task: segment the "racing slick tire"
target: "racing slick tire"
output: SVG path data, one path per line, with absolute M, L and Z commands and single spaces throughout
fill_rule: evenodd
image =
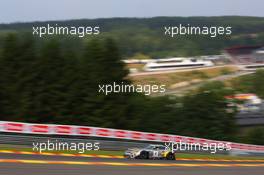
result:
M 140 159 L 149 159 L 149 153 L 145 151 L 142 151 L 139 156 Z

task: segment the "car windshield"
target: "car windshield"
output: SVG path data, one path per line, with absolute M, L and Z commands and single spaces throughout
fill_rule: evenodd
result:
M 145 148 L 146 149 L 154 149 L 156 147 L 152 145 L 150 145 Z

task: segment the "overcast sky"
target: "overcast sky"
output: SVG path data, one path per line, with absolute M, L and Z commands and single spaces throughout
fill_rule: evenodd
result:
M 111 17 L 142 17 L 165 16 L 212 16 L 227 15 L 260 16 L 264 17 L 264 0 L 0 0 L 0 23 L 37 21 L 71 19 Z

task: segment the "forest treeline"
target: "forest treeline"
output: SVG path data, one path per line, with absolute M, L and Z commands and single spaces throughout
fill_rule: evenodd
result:
M 202 55 L 219 54 L 225 48 L 236 45 L 263 45 L 264 37 L 264 17 L 226 16 L 222 17 L 166 17 L 144 18 L 120 18 L 98 19 L 83 19 L 77 20 L 55 21 L 24 23 L 0 24 L 0 38 L 7 32 L 32 32 L 32 26 L 44 26 L 48 24 L 55 26 L 56 24 L 59 26 L 73 26 L 77 27 L 82 26 L 100 26 L 100 34 L 98 38 L 105 38 L 110 37 L 116 39 L 122 58 L 130 58 L 139 53 L 154 58 L 177 56 L 187 56 Z M 215 26 L 232 27 L 232 34 L 228 36 L 224 35 L 214 38 L 207 36 L 190 35 L 178 36 L 173 38 L 164 35 L 164 26 L 180 26 L 178 24 L 203 27 L 204 26 L 210 27 Z M 74 44 L 73 49 L 78 50 L 82 45 L 81 39 L 76 36 L 71 38 L 70 40 L 65 37 L 60 36 L 60 39 L 66 40 L 64 45 Z M 86 40 L 91 40 L 95 37 L 88 36 L 83 39 Z

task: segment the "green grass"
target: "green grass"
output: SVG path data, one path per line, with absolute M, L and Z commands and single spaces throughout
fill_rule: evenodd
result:
M 172 89 L 176 88 L 174 86 L 180 83 L 184 82 L 189 84 L 188 86 L 196 82 L 202 82 L 211 78 L 214 78 L 220 76 L 234 73 L 238 71 L 238 68 L 234 66 L 224 66 L 226 67 L 208 68 L 200 70 L 187 70 L 183 72 L 174 72 L 159 74 L 154 75 L 156 76 L 150 75 L 146 75 L 131 77 L 130 78 L 134 84 L 138 84 L 142 85 L 147 84 L 153 85 L 151 84 L 166 85 L 167 89 Z

